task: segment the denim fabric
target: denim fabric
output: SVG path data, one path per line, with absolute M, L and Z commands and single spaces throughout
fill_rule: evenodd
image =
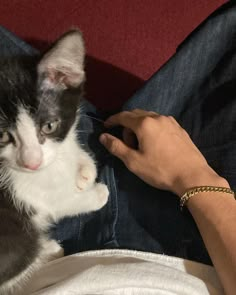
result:
M 218 173 L 227 178 L 234 190 L 236 189 L 236 103 L 235 97 L 236 51 L 236 1 L 231 1 L 210 17 L 183 42 L 173 57 L 124 105 L 123 110 L 138 108 L 155 111 L 162 114 L 173 115 L 189 133 L 210 164 Z M 163 253 L 206 263 L 211 262 L 197 228 L 191 216 L 187 211 L 183 215 L 179 210 L 178 199 L 173 194 L 155 189 L 147 185 L 127 170 L 121 162 L 108 154 L 98 141 L 98 136 L 104 131 L 102 122 L 103 118 L 92 105 L 85 101 L 83 105 L 78 132 L 81 144 L 92 152 L 96 158 L 99 170 L 99 179 L 108 185 L 110 193 L 108 203 L 102 210 L 72 218 L 66 218 L 52 229 L 52 236 L 63 244 L 67 254 L 90 249 L 115 248 L 124 248 Z M 28 54 L 34 54 L 36 51 L 4 29 L 0 29 L 1 55 Z M 120 129 L 111 131 L 119 135 Z
M 13 56 L 22 55 L 33 55 L 38 53 L 38 51 L 23 41 L 3 27 L 0 26 L 0 52 L 1 56 L 9 57 Z
M 143 88 L 139 91 L 123 106 L 123 110 L 130 110 L 134 108 L 140 108 L 168 115 L 173 115 L 178 121 L 189 133 L 194 141 L 206 158 L 208 162 L 217 172 L 228 180 L 232 188 L 236 190 L 236 72 L 236 3 L 232 1 L 216 12 L 209 18 L 193 33 L 187 39 L 178 49 L 176 53 L 146 84 Z M 152 240 L 156 241 L 156 250 L 160 245 L 163 253 L 186 258 L 201 262 L 210 263 L 205 247 L 191 216 L 187 213 L 184 215 L 180 214 L 177 200 L 172 194 L 148 187 L 123 167 L 115 170 L 115 175 L 119 180 L 118 190 L 119 194 L 119 200 L 122 200 L 122 207 L 129 211 L 123 214 L 121 209 L 118 219 L 116 231 L 119 245 L 139 247 L 143 250 L 156 251 Z M 130 220 L 131 216 L 136 223 L 150 235 L 143 248 L 139 232 L 133 232 L 133 228 L 126 226 L 126 231 L 122 230 L 126 220 Z

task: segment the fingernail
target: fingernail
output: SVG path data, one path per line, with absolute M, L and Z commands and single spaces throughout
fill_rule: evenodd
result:
M 105 144 L 107 139 L 105 134 L 102 134 L 99 138 L 100 142 L 103 144 Z

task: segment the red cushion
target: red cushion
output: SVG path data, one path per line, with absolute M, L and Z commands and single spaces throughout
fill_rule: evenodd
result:
M 1 24 L 36 47 L 42 49 L 46 48 L 47 43 L 52 41 L 63 32 L 74 26 L 78 26 L 84 34 L 88 54 L 87 67 L 88 78 L 87 97 L 101 108 L 110 109 L 118 107 L 147 79 L 174 53 L 177 46 L 191 31 L 215 9 L 227 1 L 223 0 L 126 0 L 74 0 L 68 1 L 62 0 L 46 1 L 12 0 L 1 0 L 0 11 Z

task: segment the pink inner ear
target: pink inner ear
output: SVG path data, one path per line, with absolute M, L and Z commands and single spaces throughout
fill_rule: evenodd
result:
M 65 75 L 63 79 L 63 83 L 67 86 L 75 87 L 80 86 L 78 85 L 82 82 L 81 75 L 81 74 L 76 73 L 72 73 L 69 75 Z
M 52 82 L 54 84 L 63 84 L 67 86 L 68 87 L 78 87 L 81 82 L 82 81 L 80 73 L 75 73 L 66 71 L 64 72 L 53 69 L 48 69 L 48 77 L 51 83 Z
M 53 84 L 57 83 L 56 79 L 56 75 L 55 70 L 51 69 L 47 69 L 48 79 L 49 77 L 50 82 L 55 83 Z

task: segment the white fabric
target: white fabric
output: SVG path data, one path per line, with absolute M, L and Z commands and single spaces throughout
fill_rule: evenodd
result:
M 116 295 L 147 294 L 148 295 L 158 294 L 165 295 L 177 294 L 181 295 L 188 294 L 194 295 L 215 294 L 223 294 L 223 290 L 213 267 L 169 256 L 125 250 L 103 250 L 101 251 L 91 251 L 61 258 L 47 264 L 35 274 L 24 294 L 50 295 L 93 294 Z

